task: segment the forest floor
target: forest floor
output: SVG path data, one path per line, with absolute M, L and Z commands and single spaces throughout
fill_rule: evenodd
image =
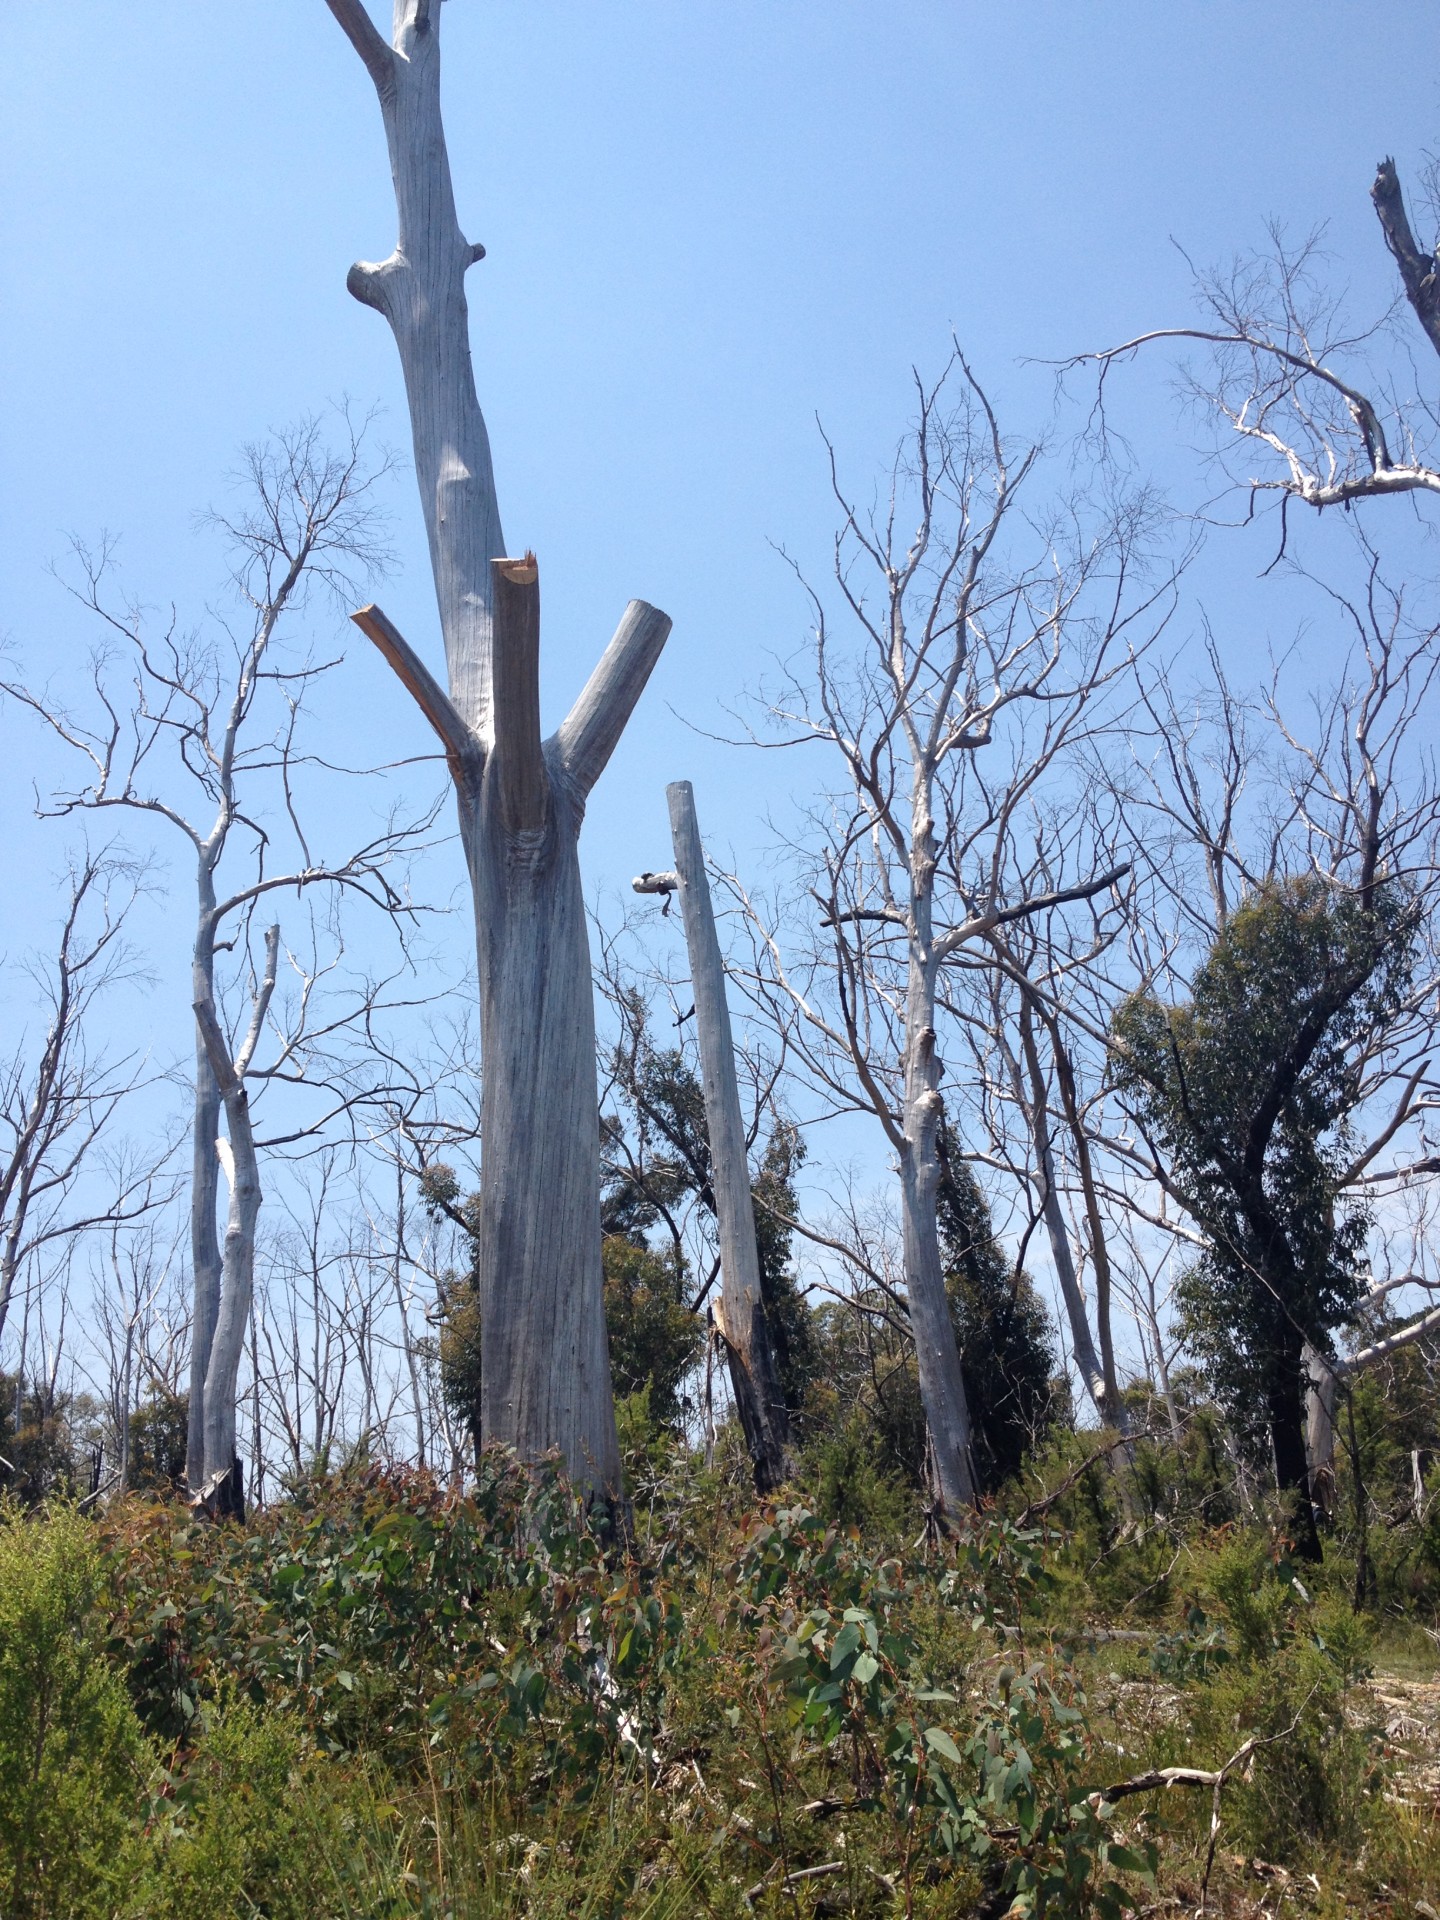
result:
M 1366 1730 L 1375 1732 L 1394 1771 L 1388 1795 L 1401 1804 L 1433 1810 L 1440 1820 L 1440 1677 L 1421 1679 L 1382 1670 L 1376 1671 L 1365 1685 L 1356 1689 L 1346 1716 Z

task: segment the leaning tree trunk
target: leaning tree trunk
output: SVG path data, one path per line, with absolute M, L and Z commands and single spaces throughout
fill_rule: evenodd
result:
M 390 322 L 403 370 L 450 686 L 449 697 L 377 608 L 356 615 L 441 737 L 457 791 L 461 835 L 474 892 L 481 1005 L 482 1155 L 479 1261 L 482 1332 L 481 1436 L 533 1460 L 558 1449 L 576 1480 L 608 1498 L 619 1497 L 620 1472 L 604 1319 L 599 1216 L 599 1150 L 591 975 L 576 843 L 587 796 L 613 750 L 669 632 L 667 616 L 635 601 L 565 723 L 542 744 L 538 702 L 539 591 L 534 558 L 505 562 L 489 447 L 472 375 L 464 276 L 485 250 L 465 240 L 456 217 L 441 114 L 438 17 L 428 0 L 396 0 L 392 45 L 379 34 L 360 0 L 326 0 L 375 81 L 387 138 L 398 217 L 397 247 L 385 262 L 351 268 L 349 290 Z
M 1335 1427 L 1338 1396 L 1342 1388 L 1348 1391 L 1353 1381 L 1397 1352 L 1440 1329 L 1440 1307 L 1434 1307 L 1346 1357 L 1328 1358 L 1307 1340 L 1301 1353 L 1306 1385 L 1306 1448 L 1315 1502 L 1328 1515 L 1333 1513 L 1335 1497 Z M 1382 1283 L 1375 1298 L 1397 1283 Z
M 1019 1022 L 1022 1050 L 1030 1083 L 1029 1111 L 1037 1174 L 1041 1185 L 1041 1212 L 1069 1325 L 1074 1362 L 1102 1423 L 1127 1433 L 1128 1421 L 1115 1378 L 1112 1350 L 1104 1332 L 1108 1331 L 1108 1300 L 1102 1327 L 1103 1355 L 1097 1353 L 1075 1267 L 1069 1232 L 1057 1182 L 1046 1085 L 1035 1038 L 1030 996 L 1022 994 Z
M 971 1451 L 971 1427 L 955 1328 L 946 1289 L 938 1235 L 937 1203 L 941 1169 L 937 1134 L 943 1109 L 935 1028 L 937 963 L 933 937 L 934 827 L 929 792 L 918 776 L 911 839 L 911 900 L 905 1032 L 903 1133 L 900 1155 L 904 1275 L 922 1400 L 926 1416 L 936 1499 L 943 1520 L 975 1504 L 977 1495 Z
M 667 786 L 677 878 L 691 969 L 720 1250 L 722 1288 L 720 1330 L 726 1346 L 736 1406 L 752 1460 L 757 1489 L 765 1493 L 780 1487 L 788 1476 L 789 1423 L 786 1405 L 764 1309 L 752 1197 L 724 977 L 691 784 L 684 780 Z

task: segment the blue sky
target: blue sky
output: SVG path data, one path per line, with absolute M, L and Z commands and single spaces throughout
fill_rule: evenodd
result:
M 664 781 L 689 776 L 711 840 L 752 857 L 802 762 L 746 759 L 685 729 L 708 726 L 804 635 L 805 607 L 771 542 L 823 571 L 832 517 L 816 415 L 862 482 L 886 457 L 906 418 L 910 367 L 937 368 L 953 327 L 1016 434 L 1050 425 L 1052 375 L 1035 364 L 1189 314 L 1188 268 L 1260 243 L 1271 214 L 1301 231 L 1326 220 L 1337 271 L 1370 310 L 1390 296 L 1389 266 L 1366 194 L 1376 159 L 1393 150 L 1408 180 L 1440 125 L 1440 13 L 1420 0 L 1305 7 L 1242 0 L 978 5 L 952 0 L 589 0 L 447 0 L 444 18 L 448 128 L 461 218 L 489 255 L 470 277 L 475 361 L 512 549 L 534 546 L 544 569 L 546 718 L 558 719 L 631 594 L 670 610 L 676 631 L 642 708 L 593 801 L 582 854 L 591 888 L 615 890 L 667 856 Z M 4 632 L 36 672 L 72 675 L 91 637 L 45 571 L 67 534 L 119 533 L 129 589 L 200 610 L 217 577 L 214 550 L 191 526 L 246 441 L 342 393 L 389 409 L 384 431 L 404 450 L 407 431 L 389 331 L 344 292 L 349 261 L 389 251 L 394 221 L 379 119 L 366 76 L 320 0 L 54 0 L 44 7 L 12 4 L 5 16 L 3 512 Z M 12 956 L 44 935 L 60 841 L 28 820 L 34 733 L 0 708 L 0 790 L 14 882 L 1 944 Z M 425 750 L 424 730 L 357 639 L 326 728 L 358 759 Z M 1278 585 L 1258 583 L 1259 549 L 1233 541 L 1206 561 L 1206 601 L 1227 649 L 1286 639 L 1300 616 Z M 1199 487 L 1160 361 L 1130 376 L 1124 414 L 1139 457 L 1181 501 Z M 415 644 L 439 659 L 419 517 L 406 481 L 393 492 L 401 571 L 379 596 Z M 183 943 L 161 969 L 183 979 Z

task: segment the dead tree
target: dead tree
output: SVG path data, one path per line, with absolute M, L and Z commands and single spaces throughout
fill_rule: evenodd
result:
M 1102 400 L 1107 373 L 1141 348 L 1164 342 L 1194 342 L 1208 349 L 1209 367 L 1186 378 L 1192 400 L 1225 424 L 1217 454 L 1227 474 L 1250 495 L 1251 510 L 1268 496 L 1322 510 L 1363 500 L 1407 494 L 1440 494 L 1440 445 L 1436 445 L 1436 402 L 1415 397 L 1408 361 L 1390 370 L 1365 356 L 1386 330 L 1384 322 L 1358 327 L 1348 323 L 1326 284 L 1315 239 L 1293 248 L 1276 226 L 1268 253 L 1251 256 L 1227 272 L 1201 275 L 1196 284 L 1206 323 L 1149 330 L 1120 344 L 1066 363 L 1098 365 Z M 1429 346 L 1440 354 L 1440 253 L 1416 243 L 1393 158 L 1380 161 L 1370 193 L 1387 247 L 1399 270 L 1402 294 Z M 1430 213 L 1439 216 L 1432 183 Z M 1247 469 L 1240 453 L 1260 464 Z
M 109 600 L 109 553 L 77 547 L 79 600 L 119 643 L 131 685 L 119 684 L 114 655 L 95 655 L 93 710 L 81 716 L 52 695 L 15 682 L 5 689 L 40 716 L 85 768 L 84 784 L 56 795 L 44 810 L 62 815 L 116 809 L 164 822 L 193 859 L 195 894 L 190 986 L 196 1036 L 190 1201 L 193 1307 L 187 1476 L 192 1489 L 218 1484 L 234 1465 L 235 1386 L 253 1287 L 254 1237 L 261 1194 L 246 1080 L 322 1091 L 328 1081 L 309 1056 L 336 1023 L 336 1012 L 319 1013 L 316 998 L 344 943 L 331 936 L 327 958 L 303 959 L 300 940 L 285 955 L 293 990 L 284 1020 L 275 1003 L 281 931 L 272 925 L 255 952 L 258 908 L 277 892 L 354 894 L 398 922 L 412 910 L 391 871 L 423 837 L 430 820 L 385 825 L 369 840 L 335 861 L 314 855 L 300 820 L 313 761 L 300 742 L 304 697 L 327 666 L 281 663 L 277 636 L 316 580 L 337 592 L 371 568 L 377 553 L 377 522 L 370 495 L 381 468 L 367 467 L 359 432 L 333 453 L 313 420 L 247 453 L 248 496 L 236 517 L 220 521 L 235 554 L 233 583 L 250 623 L 241 636 L 219 644 L 169 626 L 153 634 L 142 609 Z M 249 1002 L 243 1042 L 228 1038 L 217 963 L 235 952 Z M 217 1219 L 222 1158 L 231 1187 L 223 1245 Z M 301 1123 L 301 1131 L 323 1125 L 350 1097 L 335 1088 L 326 1113 Z M 288 838 L 295 865 L 273 865 L 281 834 Z M 375 990 L 367 987 L 341 1017 L 355 1020 Z M 274 1035 L 266 1060 L 256 1055 L 268 1019 Z M 228 1152 L 219 1135 L 223 1109 L 229 1136 Z
M 947 994 L 969 1040 L 977 1105 L 987 1141 L 987 1159 L 1006 1166 L 1028 1197 L 1027 1239 L 1042 1227 L 1061 1297 L 1076 1371 L 1102 1423 L 1126 1432 L 1128 1420 L 1116 1370 L 1108 1216 L 1100 1164 L 1104 1140 L 1096 1135 L 1107 1056 L 1070 1017 L 1072 1006 L 1088 1013 L 1124 924 L 1124 901 L 1118 890 L 1007 922 L 988 935 L 989 965 L 958 972 Z M 1061 804 L 1016 818 L 999 848 L 1008 896 L 1029 897 L 1068 892 L 1080 875 L 1129 869 L 1130 847 L 1116 820 L 1098 828 L 1082 779 Z M 1093 1285 L 1089 1304 L 1081 1283 L 1087 1266 Z M 1072 1224 L 1071 1199 L 1080 1217 Z
M 717 1315 L 728 1358 L 735 1403 L 761 1493 L 774 1490 L 788 1478 L 788 1415 L 764 1308 L 750 1178 L 724 972 L 691 784 L 684 780 L 667 786 L 676 870 L 672 873 L 646 873 L 633 882 L 637 893 L 679 893 L 691 973 L 720 1251 L 722 1311 Z
M 99 1165 L 108 1131 L 124 1098 L 149 1080 L 142 1053 L 108 1057 L 94 1045 L 90 1027 L 96 1004 L 118 990 L 137 971 L 124 943 L 124 922 L 135 897 L 134 872 L 110 850 L 86 851 L 70 870 L 65 908 L 53 957 L 28 969 L 40 990 L 45 1026 L 37 1046 L 21 1038 L 0 1066 L 0 1334 L 5 1327 L 20 1280 L 29 1262 L 95 1228 L 119 1229 L 138 1224 L 174 1190 L 161 1166 L 113 1162 L 108 1182 Z M 14 986 L 6 995 L 12 1014 L 24 1004 Z
M 969 1416 L 940 1255 L 936 1209 L 944 1072 L 939 1037 L 947 974 L 1003 927 L 1049 908 L 1104 893 L 1121 874 L 1086 875 L 1072 887 L 1012 897 L 1004 892 L 995 848 L 1104 689 L 1124 667 L 1131 645 L 1166 596 L 1166 587 L 1140 586 L 1135 561 L 1140 522 L 1133 509 L 1101 519 L 1093 533 L 1046 539 L 1022 559 L 1018 497 L 1038 457 L 1033 449 L 1012 461 L 984 393 L 957 353 L 963 403 L 945 413 L 944 382 L 918 387 L 919 419 L 895 466 L 888 503 L 865 516 L 834 483 L 843 518 L 836 544 L 835 580 L 859 638 L 855 651 L 839 645 L 820 596 L 810 593 L 816 629 L 808 673 L 794 676 L 769 704 L 787 741 L 822 744 L 841 759 L 846 782 L 809 821 L 806 916 L 793 942 L 738 886 L 758 934 L 749 991 L 786 1036 L 792 1056 L 832 1108 L 874 1115 L 898 1163 L 906 1293 L 932 1450 L 937 1511 L 955 1516 L 975 1499 Z M 906 539 L 896 522 L 914 506 L 916 530 Z
M 1307 1341 L 1302 1354 L 1306 1371 L 1306 1442 L 1313 1499 L 1326 1514 L 1333 1511 L 1335 1488 L 1336 1407 L 1341 1393 L 1348 1393 L 1355 1381 L 1397 1353 L 1440 1330 L 1440 1304 L 1422 1310 L 1400 1325 L 1389 1327 L 1347 1354 L 1326 1355 Z M 1407 1273 L 1373 1284 L 1361 1306 L 1371 1310 L 1396 1290 L 1415 1287 L 1433 1294 L 1440 1292 L 1440 1282 L 1417 1273 Z
M 385 261 L 350 268 L 349 291 L 390 323 L 404 375 L 449 683 L 448 695 L 377 607 L 355 615 L 440 737 L 452 776 L 475 905 L 483 1064 L 480 1265 L 483 1328 L 482 1435 L 532 1459 L 559 1448 L 577 1481 L 615 1497 L 620 1473 L 603 1308 L 599 1216 L 599 1150 L 593 998 L 577 843 L 586 800 L 620 737 L 670 631 L 667 616 L 634 601 L 567 718 L 548 740 L 541 737 L 538 690 L 539 586 L 534 556 L 505 560 L 488 438 L 473 379 L 464 277 L 485 249 L 464 239 L 456 217 L 440 104 L 440 11 L 427 0 L 396 0 L 391 38 L 380 34 L 361 0 L 326 0 L 374 82 L 388 145 L 398 221 L 397 246 Z

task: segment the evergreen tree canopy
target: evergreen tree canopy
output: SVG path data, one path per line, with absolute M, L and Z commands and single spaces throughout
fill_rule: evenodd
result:
M 1415 916 L 1400 889 L 1381 884 L 1368 901 L 1309 876 L 1259 890 L 1232 913 L 1194 977 L 1190 1001 L 1168 1006 L 1149 996 L 1132 997 L 1115 1017 L 1116 1082 L 1129 1112 L 1155 1151 L 1172 1191 L 1205 1235 L 1206 1248 L 1181 1289 L 1187 1329 L 1219 1395 L 1242 1432 L 1269 1431 L 1281 1491 L 1302 1492 L 1307 1484 L 1303 1436 L 1302 1343 L 1326 1350 L 1358 1302 L 1368 1214 L 1343 1186 L 1350 1150 L 1350 1119 L 1361 1096 L 1362 1068 L 1403 1003 L 1413 968 Z M 1308 1501 L 1299 1501 L 1295 1518 L 1303 1549 L 1318 1552 Z
M 1017 1472 L 1026 1455 L 1042 1440 L 1054 1417 L 1057 1357 L 1051 1320 L 1025 1273 L 1015 1271 L 995 1236 L 986 1199 L 969 1165 L 955 1157 L 944 1129 L 940 1141 L 942 1175 L 937 1195 L 937 1217 L 943 1262 L 973 1426 L 974 1469 L 982 1491 L 992 1492 Z

